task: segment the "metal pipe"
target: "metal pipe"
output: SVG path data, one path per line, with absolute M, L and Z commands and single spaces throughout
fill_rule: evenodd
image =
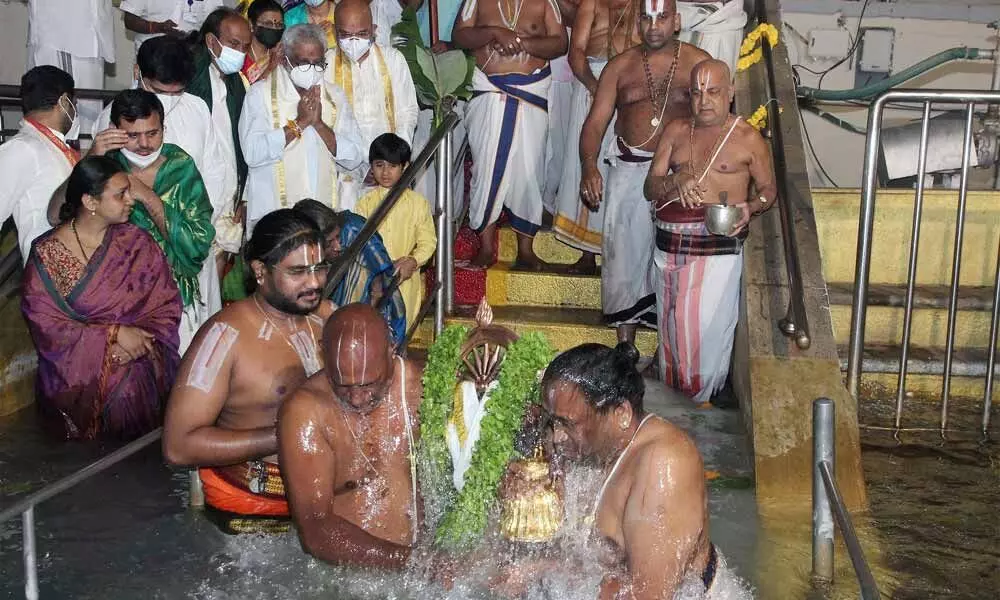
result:
M 947 426 L 951 376 L 955 338 L 955 329 L 957 313 L 958 294 L 968 188 L 968 175 L 973 141 L 974 103 L 967 104 L 958 207 L 956 218 L 956 230 L 947 320 L 947 332 L 944 365 L 941 411 L 941 435 L 944 439 Z
M 847 509 L 834 477 L 834 464 L 824 461 L 817 466 L 825 489 L 824 496 L 828 495 L 835 519 L 840 530 L 860 586 L 862 600 L 879 600 L 880 596 L 877 584 L 866 559 Z
M 60 493 L 101 472 L 159 440 L 162 435 L 162 427 L 152 431 L 79 470 L 25 497 L 11 506 L 0 512 L 0 524 L 24 512 L 34 506 Z
M 346 248 L 331 266 L 324 292 L 324 297 L 329 297 L 339 284 L 364 247 L 375 233 L 384 219 L 403 195 L 434 157 L 445 136 L 457 123 L 460 117 L 453 112 L 445 116 L 441 124 L 434 132 L 424 148 L 404 172 L 401 178 L 389 192 L 383 201 L 371 214 L 353 242 Z
M 444 162 L 443 170 L 448 178 L 444 190 L 445 228 L 444 233 L 446 242 L 443 248 L 444 254 L 440 256 L 445 264 L 444 277 L 444 310 L 447 315 L 451 315 L 454 311 L 454 213 L 452 151 L 453 147 L 453 132 L 449 131 L 442 143 L 442 155 Z
M 22 512 L 23 546 L 22 551 L 23 555 L 25 578 L 25 597 L 29 600 L 38 600 L 39 596 L 37 567 L 36 554 L 36 541 L 34 523 L 34 509 L 32 505 Z
M 995 369 L 997 358 L 998 329 L 1000 329 L 1000 248 L 998 248 L 997 264 L 995 278 L 992 311 L 992 321 L 990 331 L 989 353 L 987 361 L 987 370 L 982 417 L 982 435 L 985 440 L 990 421 Z
M 819 468 L 822 463 L 833 464 L 835 459 L 835 442 L 834 423 L 835 409 L 833 401 L 827 398 L 819 398 L 813 401 L 813 480 L 812 503 L 812 578 L 820 582 L 829 582 L 833 581 L 834 565 L 834 524 L 829 499 L 824 487 Z
M 447 235 L 448 227 L 448 212 L 446 208 L 447 194 L 446 190 L 450 181 L 449 172 L 447 168 L 447 135 L 437 147 L 436 174 L 436 196 L 435 200 L 436 214 L 437 245 L 436 258 L 436 280 L 438 284 L 444 284 L 448 272 L 447 253 L 448 239 Z M 445 285 L 437 285 L 436 290 L 434 332 L 435 338 L 441 333 L 444 327 L 447 306 Z
M 862 203 L 858 229 L 854 292 L 852 302 L 847 378 L 848 391 L 857 399 L 860 383 L 871 256 L 872 233 L 874 221 L 874 204 L 876 188 L 877 166 L 884 106 L 894 94 L 890 92 L 877 98 L 869 112 L 862 186 Z
M 924 193 L 928 138 L 929 134 L 930 102 L 925 102 L 924 107 L 918 156 L 918 162 L 917 185 L 911 233 L 911 243 L 908 270 L 900 367 L 897 386 L 896 410 L 894 423 L 897 430 L 900 428 L 907 370 L 912 321 L 913 302 L 916 277 L 919 241 L 922 217 L 922 208 Z M 899 441 L 898 433 L 893 435 Z

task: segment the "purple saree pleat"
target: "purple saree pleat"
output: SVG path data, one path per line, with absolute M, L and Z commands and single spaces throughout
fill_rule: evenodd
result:
M 38 406 L 51 427 L 68 439 L 102 437 L 134 439 L 160 425 L 165 401 L 178 368 L 178 328 L 182 307 L 179 293 L 161 249 L 147 232 L 129 223 L 110 226 L 100 247 L 96 250 L 82 276 L 68 296 L 61 296 L 38 252 L 32 250 L 24 272 L 22 309 L 38 354 L 36 393 Z M 154 335 L 155 351 L 121 366 L 110 361 L 109 336 L 115 324 L 140 328 Z M 50 232 L 36 240 L 36 245 L 54 233 Z

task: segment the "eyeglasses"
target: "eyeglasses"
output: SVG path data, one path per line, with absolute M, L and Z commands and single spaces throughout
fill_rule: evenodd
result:
M 319 273 L 326 274 L 329 270 L 331 263 L 327 262 L 322 262 L 312 265 L 299 266 L 289 267 L 283 267 L 276 265 L 272 268 L 294 278 L 301 278 L 312 274 Z
M 285 58 L 291 68 L 295 69 L 296 68 L 310 67 L 319 71 L 325 71 L 328 63 L 324 60 L 314 64 L 315 63 L 304 62 L 300 64 L 293 63 L 291 59 Z

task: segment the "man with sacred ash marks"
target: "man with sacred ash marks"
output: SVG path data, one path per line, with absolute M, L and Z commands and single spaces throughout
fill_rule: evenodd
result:
M 349 304 L 333 314 L 323 331 L 323 349 L 326 367 L 303 384 L 281 407 L 278 420 L 279 453 L 293 519 L 305 552 L 329 563 L 400 569 L 407 563 L 416 540 L 420 513 L 417 495 L 415 440 L 419 431 L 418 409 L 422 398 L 421 369 L 410 361 L 395 355 L 388 328 L 382 316 L 368 304 Z
M 301 383 L 323 368 L 323 357 L 318 347 L 324 323 L 335 307 L 322 296 L 329 264 L 323 260 L 323 237 L 313 221 L 295 209 L 279 209 L 261 218 L 244 249 L 244 259 L 257 286 L 252 296 L 229 305 L 202 326 L 183 360 L 166 411 L 162 448 L 168 463 L 179 466 L 198 466 L 207 505 L 223 513 L 224 529 L 237 531 L 260 518 L 288 517 L 284 485 L 277 463 L 278 444 L 275 425 L 280 405 Z
M 619 341 L 634 342 L 637 325 L 656 326 L 655 301 L 652 275 L 654 228 L 643 194 L 642 186 L 658 141 L 667 123 L 672 119 L 690 116 L 688 93 L 691 69 L 695 64 L 711 57 L 704 51 L 675 39 L 680 28 L 674 0 L 644 0 L 638 16 L 641 43 L 612 58 L 601 74 L 593 104 L 582 130 L 579 149 L 582 173 L 579 196 L 595 211 L 605 201 L 601 272 L 602 308 L 606 323 L 617 328 Z M 610 171 L 606 182 L 599 169 L 598 161 L 602 154 L 601 142 L 608 125 L 617 110 L 616 138 L 609 153 Z
M 567 35 L 556 0 L 465 0 L 455 24 L 453 39 L 455 45 L 471 53 L 477 62 L 472 82 L 473 94 L 466 111 L 469 147 L 473 158 L 469 224 L 480 236 L 480 250 L 473 263 L 484 268 L 493 263 L 496 251 L 495 228 L 502 211 L 506 209 L 511 225 L 517 234 L 518 246 L 515 267 L 537 269 L 544 266 L 533 250 L 534 235 L 541 226 L 548 127 L 548 98 L 551 75 L 550 61 L 566 53 Z

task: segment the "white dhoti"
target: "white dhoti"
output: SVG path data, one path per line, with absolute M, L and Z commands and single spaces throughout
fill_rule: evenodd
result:
M 601 273 L 602 308 L 605 322 L 610 325 L 639 324 L 655 327 L 656 322 L 652 267 L 655 228 L 650 216 L 650 207 L 644 196 L 643 187 L 653 154 L 619 145 L 621 149 L 612 159 L 604 191 L 605 217 L 601 249 L 603 258 Z
M 707 52 L 713 57 L 726 62 L 730 69 L 731 73 L 735 75 L 740 46 L 742 42 L 747 18 L 742 1 L 730 0 L 726 2 L 677 2 L 677 11 L 681 18 L 680 40 L 692 44 Z
M 456 219 L 461 218 L 464 201 L 465 167 L 461 159 L 461 150 L 466 138 L 466 131 L 464 120 L 460 119 L 452 131 L 452 175 L 451 173 L 453 213 Z M 422 152 L 433 133 L 433 109 L 422 109 L 419 113 L 413 139 L 412 154 L 414 158 Z M 437 169 L 436 160 L 430 163 L 423 173 L 418 176 L 414 189 L 429 201 L 432 213 L 436 212 Z M 454 108 L 455 112 L 460 116 L 464 115 L 465 102 L 459 101 Z
M 580 199 L 579 190 L 582 173 L 579 152 L 580 135 L 592 103 L 590 92 L 579 80 L 574 80 L 567 127 L 566 155 L 560 179 L 561 183 L 556 197 L 553 226 L 556 238 L 569 245 L 580 250 L 597 254 L 601 253 L 602 235 L 604 227 L 604 202 L 596 212 L 586 207 Z M 598 158 L 598 167 L 603 179 L 607 182 L 609 167 L 605 155 L 613 139 L 616 119 L 612 117 L 601 144 L 601 153 Z M 608 60 L 590 57 L 588 62 L 594 76 L 599 78 Z
M 578 153 L 577 148 L 572 141 L 570 108 L 574 85 L 576 79 L 568 62 L 568 56 L 565 55 L 551 61 L 552 78 L 548 96 L 549 110 L 549 130 L 546 155 L 546 173 L 543 194 L 543 205 L 546 210 L 554 214 L 556 209 L 556 200 L 558 192 L 563 186 L 564 163 L 575 160 Z
M 659 357 L 661 374 L 665 383 L 691 397 L 697 402 L 705 402 L 725 385 L 729 369 L 735 329 L 738 320 L 741 276 L 743 263 L 742 242 L 746 235 L 733 238 L 709 234 L 703 222 L 683 223 L 669 223 L 657 222 L 657 247 L 654 253 L 656 284 L 656 305 L 659 327 Z
M 550 82 L 550 68 L 546 66 L 532 74 L 513 73 L 488 76 L 477 68 L 473 78 L 473 96 L 466 109 L 466 123 L 473 162 L 469 219 L 472 229 L 479 231 L 498 220 L 502 210 L 506 208 L 512 228 L 520 234 L 534 236 L 542 222 L 542 189 L 544 184 L 546 143 L 548 132 L 547 100 Z

